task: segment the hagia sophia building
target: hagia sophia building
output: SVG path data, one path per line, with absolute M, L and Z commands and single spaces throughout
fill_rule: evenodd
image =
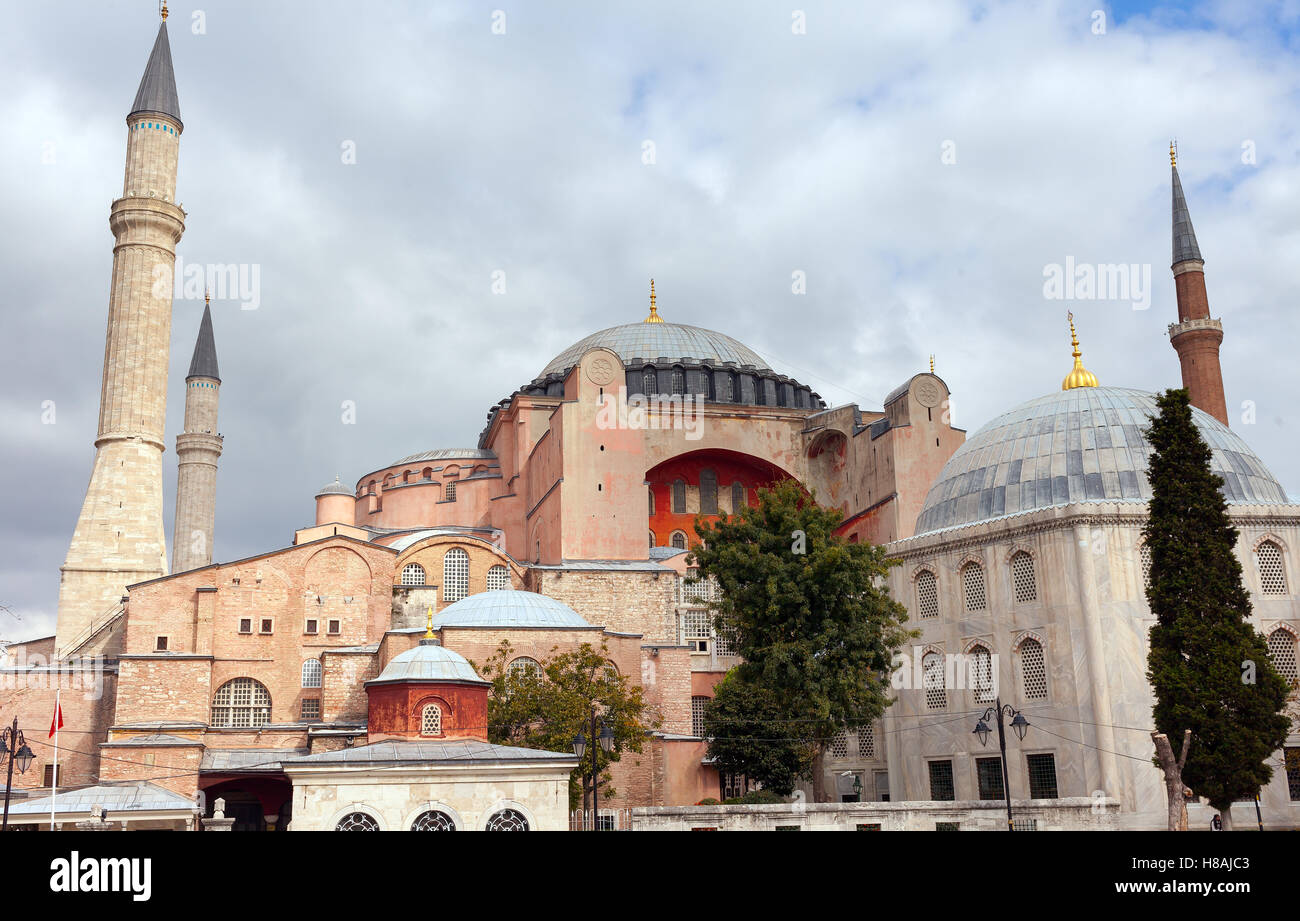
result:
M 58 779 L 57 825 L 69 828 L 99 802 L 123 828 L 195 828 L 220 798 L 236 830 L 566 829 L 574 755 L 491 744 L 486 734 L 487 684 L 477 669 L 508 639 L 519 670 L 582 644 L 605 647 L 612 667 L 643 691 L 657 722 L 642 748 L 615 764 L 609 808 L 685 805 L 744 792 L 748 782 L 713 767 L 702 732 L 703 703 L 735 660 L 707 613 L 710 583 L 690 581 L 693 524 L 756 502 L 757 489 L 791 477 L 842 513 L 844 538 L 886 545 L 896 560 L 889 587 L 921 634 L 907 653 L 916 675 L 877 724 L 831 740 L 824 784 L 836 800 L 1001 800 L 997 747 L 982 747 L 970 727 L 995 698 L 1021 709 L 1034 729 L 1008 746 L 1008 776 L 1014 800 L 1099 797 L 1115 801 L 1124 827 L 1164 827 L 1164 782 L 1151 761 L 1151 690 L 1144 675 L 1151 613 L 1145 600 L 1146 426 L 1154 395 L 1101 383 L 1085 366 L 1077 336 L 1069 375 L 968 435 L 948 422 L 948 385 L 930 369 L 902 382 L 877 409 L 833 406 L 727 334 L 671 322 L 655 301 L 570 346 L 491 408 L 475 447 L 422 450 L 316 492 L 314 519 L 249 559 L 213 562 L 220 453 L 218 334 L 205 307 L 187 379 L 170 568 L 163 525 L 163 453 L 172 299 L 152 286 L 155 264 L 171 265 L 188 216 L 175 202 L 182 123 L 164 17 L 127 120 L 124 190 L 109 211 L 115 246 L 95 464 L 61 574 L 56 635 L 9 646 L 0 699 L 29 731 L 35 762 L 16 782 L 9 822 L 49 827 L 51 785 Z M 1178 314 L 1168 331 L 1234 521 L 1253 617 L 1281 674 L 1295 680 L 1299 629 L 1300 509 L 1229 423 L 1218 354 L 1224 327 L 1210 312 L 1201 257 L 1175 164 L 1173 171 L 1173 258 Z M 1281 751 L 1260 802 L 1266 824 L 1300 827 L 1300 774 L 1285 771 Z M 56 779 L 45 731 L 59 678 L 65 727 Z M 973 683 L 953 680 L 953 658 L 975 663 Z M 99 681 L 100 694 L 66 690 L 76 678 Z

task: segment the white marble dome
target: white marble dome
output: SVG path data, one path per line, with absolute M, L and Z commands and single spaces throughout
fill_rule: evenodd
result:
M 915 530 L 918 535 L 1043 508 L 1090 501 L 1147 503 L 1152 495 L 1146 475 L 1150 446 L 1142 434 L 1157 410 L 1155 394 L 1115 387 L 1079 387 L 1031 400 L 992 420 L 968 439 L 948 461 L 927 496 Z M 1286 504 L 1285 490 L 1241 437 L 1203 411 L 1193 408 L 1193 420 L 1212 451 L 1212 471 L 1224 479 L 1223 492 L 1228 503 Z

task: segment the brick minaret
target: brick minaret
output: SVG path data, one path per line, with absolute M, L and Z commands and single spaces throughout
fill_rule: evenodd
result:
M 1180 359 L 1183 385 L 1188 390 L 1191 403 L 1228 426 L 1228 421 L 1219 355 L 1223 334 L 1221 321 L 1210 316 L 1204 278 L 1204 267 L 1177 170 L 1174 150 L 1171 145 L 1173 265 L 1179 322 L 1169 326 L 1170 340 Z
M 128 133 L 123 193 L 110 207 L 110 225 L 115 241 L 95 460 L 84 502 L 61 574 L 56 643 L 58 655 L 68 654 L 118 605 L 127 585 L 166 574 L 162 484 L 162 464 L 175 248 L 184 230 L 184 213 L 174 200 L 181 121 L 164 14 L 163 19 L 127 122 Z
M 211 564 L 215 506 L 216 467 L 224 443 L 217 429 L 220 380 L 209 304 L 206 303 L 186 383 L 184 430 L 177 438 L 178 475 L 173 540 L 172 573 L 179 573 Z

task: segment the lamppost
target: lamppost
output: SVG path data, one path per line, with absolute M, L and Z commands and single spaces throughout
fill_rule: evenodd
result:
M 1008 830 L 1014 831 L 1011 806 L 1004 725 L 1004 715 L 1012 717 L 1011 726 L 1017 735 L 1018 739 L 1022 741 L 1030 725 L 1021 712 L 1008 705 L 1002 705 L 998 697 L 994 706 L 986 709 L 972 732 L 977 735 L 982 746 L 986 746 L 991 731 L 986 721 L 990 719 L 996 714 L 998 736 L 1001 754 L 1001 765 L 1007 814 Z
M 0 730 L 0 763 L 8 756 L 9 761 L 2 822 L 0 822 L 0 831 L 7 830 L 14 765 L 18 764 L 20 772 L 24 774 L 34 759 L 34 755 L 18 726 L 17 716 L 15 717 L 12 726 Z
M 592 738 L 598 742 L 599 748 L 608 754 L 614 749 L 614 734 L 602 721 L 598 733 L 595 707 L 591 711 L 591 728 Z M 599 831 L 598 794 L 598 757 L 596 745 L 591 745 L 591 762 L 593 831 Z M 579 760 L 580 765 L 588 746 L 585 736 L 580 731 L 573 741 L 573 749 Z

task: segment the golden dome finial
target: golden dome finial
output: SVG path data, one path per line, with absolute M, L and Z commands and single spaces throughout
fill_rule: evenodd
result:
M 1068 390 L 1083 387 L 1100 387 L 1097 377 L 1083 366 L 1077 336 L 1074 325 L 1072 312 L 1068 312 L 1067 316 L 1071 333 L 1073 367 L 1062 383 L 1062 390 Z
M 433 614 L 432 605 L 429 605 L 427 612 L 427 624 L 425 638 L 430 639 L 434 638 L 432 627 L 433 619 L 434 615 Z
M 655 287 L 653 277 L 650 281 L 650 314 L 645 318 L 644 322 L 649 323 L 664 323 L 663 319 L 657 315 Z
M 934 356 L 935 355 L 931 354 L 929 360 L 930 373 L 933 375 L 934 373 Z
M 1171 166 L 1176 167 L 1176 141 L 1171 139 L 1169 151 L 1170 153 Z
M 161 17 L 162 21 L 166 21 L 168 17 L 168 11 L 167 4 L 166 0 L 162 0 L 161 9 Z

